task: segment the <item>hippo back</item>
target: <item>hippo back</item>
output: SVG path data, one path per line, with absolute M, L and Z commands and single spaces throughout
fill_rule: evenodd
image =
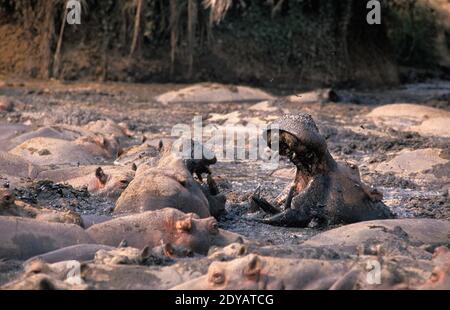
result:
M 70 224 L 54 223 L 25 218 L 11 217 L 0 217 L 0 258 L 13 259 L 27 259 L 34 256 L 72 245 L 83 243 L 93 243 L 91 239 L 83 229 L 76 225 Z

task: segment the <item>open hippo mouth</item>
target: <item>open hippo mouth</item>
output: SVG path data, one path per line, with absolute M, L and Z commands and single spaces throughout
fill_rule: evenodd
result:
M 309 114 L 300 113 L 293 115 L 286 115 L 273 123 L 267 128 L 265 133 L 267 145 L 273 150 L 278 142 L 278 151 L 280 155 L 288 158 L 296 166 L 296 173 L 294 179 L 290 185 L 276 198 L 275 205 L 271 204 L 264 199 L 260 197 L 260 189 L 258 188 L 251 199 L 253 203 L 267 213 L 273 214 L 277 214 L 283 211 L 280 206 L 284 204 L 283 210 L 291 208 L 292 199 L 300 194 L 307 186 L 315 175 L 325 172 L 328 167 L 327 154 L 327 146 L 325 140 L 320 134 L 317 127 L 312 118 Z

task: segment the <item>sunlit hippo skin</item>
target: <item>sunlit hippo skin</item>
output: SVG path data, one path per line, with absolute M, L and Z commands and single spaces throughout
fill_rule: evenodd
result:
M 288 290 L 301 289 L 330 289 L 333 285 L 349 268 L 349 262 L 333 262 L 314 260 L 301 260 L 280 258 L 266 257 L 252 254 L 241 258 L 226 262 L 215 261 L 209 267 L 207 275 L 203 276 L 191 281 L 184 283 L 173 288 L 175 290 L 226 290 L 235 289 L 266 290 L 280 290 L 284 289 Z
M 339 290 L 362 289 L 368 290 L 385 289 L 415 289 L 423 287 L 427 277 L 435 264 L 439 269 L 440 264 L 427 260 L 418 260 L 402 256 L 384 258 L 381 262 L 377 256 L 361 256 L 356 259 L 339 259 L 335 260 L 301 259 L 274 257 L 251 254 L 233 260 L 223 261 L 213 261 L 209 266 L 207 274 L 172 288 L 176 290 Z M 445 276 L 441 271 L 438 277 L 432 277 L 435 283 L 445 283 Z M 376 262 L 380 262 L 380 274 L 369 274 Z
M 11 139 L 27 132 L 32 129 L 30 127 L 22 124 L 0 123 L 0 151 L 6 151 L 10 149 L 11 147 Z
M 97 252 L 101 250 L 105 250 L 107 251 L 116 249 L 114 247 L 105 245 L 97 244 L 76 244 L 48 252 L 29 258 L 24 264 L 26 264 L 34 260 L 40 260 L 46 263 L 54 263 L 71 260 L 81 261 L 80 262 L 93 260 Z
M 225 246 L 230 243 L 243 240 L 239 235 L 219 229 L 217 222 L 214 218 L 199 219 L 195 214 L 186 214 L 173 208 L 166 208 L 160 210 L 150 211 L 119 217 L 109 221 L 94 225 L 86 230 L 89 235 L 96 243 L 114 246 L 116 246 L 125 240 L 130 247 L 141 248 L 148 246 L 152 248 L 161 244 L 161 241 L 165 243 L 169 243 L 176 246 L 182 246 L 200 254 L 206 254 L 211 245 Z
M 55 183 L 64 183 L 72 186 L 75 188 L 81 188 L 86 187 L 90 194 L 107 197 L 115 201 L 116 201 L 134 177 L 135 172 L 129 167 L 106 165 L 100 166 L 90 165 L 88 166 L 72 167 L 43 171 L 38 174 L 37 179 L 49 180 Z
M 0 151 L 0 175 L 15 178 L 34 179 L 42 169 L 42 168 L 18 156 L 8 153 Z
M 77 225 L 71 224 L 49 222 L 28 218 L 5 216 L 0 216 L 0 257 L 7 259 L 15 259 L 24 260 L 34 256 L 52 251 L 72 245 L 84 243 L 90 244 L 95 243 L 89 236 L 84 229 Z
M 14 192 L 6 188 L 0 188 L 0 216 L 11 216 L 31 218 L 42 221 L 73 224 L 80 226 L 83 226 L 83 222 L 81 216 L 76 212 L 69 210 L 64 211 L 45 208 L 35 207 L 24 202 L 17 200 L 14 194 Z
M 225 197 L 219 193 L 213 181 L 209 167 L 217 161 L 213 154 L 211 159 L 184 159 L 173 152 L 171 145 L 160 147 L 161 154 L 161 158 L 156 166 L 144 164 L 138 167 L 135 177 L 119 198 L 114 209 L 114 214 L 133 213 L 160 209 L 168 207 L 177 209 L 187 213 L 194 213 L 202 218 L 206 218 L 212 215 L 216 215 L 223 211 L 225 206 Z M 208 174 L 209 183 L 205 185 L 207 189 L 202 189 L 201 183 L 203 182 L 201 175 L 205 173 Z M 194 179 L 194 175 L 198 180 Z
M 24 271 L 18 278 L 0 287 L 1 290 L 68 290 L 101 289 L 140 290 L 156 290 L 167 289 L 196 278 L 206 272 L 208 266 L 203 263 L 197 264 L 193 261 L 193 264 L 187 264 L 183 263 L 166 266 L 150 265 L 151 266 L 134 264 L 127 258 L 126 259 L 111 260 L 81 263 L 71 260 L 49 264 L 39 260 L 34 260 L 25 264 Z M 75 266 L 79 266 L 79 277 L 73 278 L 69 278 Z M 140 257 L 138 262 L 142 262 Z
M 287 156 L 297 169 L 295 179 L 287 189 L 287 195 L 282 195 L 278 198 L 275 207 L 257 195 L 252 196 L 252 202 L 267 212 L 274 215 L 261 221 L 268 224 L 280 226 L 306 227 L 313 221 L 321 225 L 340 224 L 379 219 L 385 219 L 394 217 L 388 207 L 381 202 L 382 196 L 379 192 L 370 188 L 361 182 L 357 167 L 348 167 L 338 164 L 329 153 L 325 139 L 321 136 L 315 123 L 311 116 L 305 113 L 296 113 L 298 114 L 285 115 L 270 125 L 267 131 L 267 143 L 271 147 L 271 141 L 276 139 L 277 127 L 279 131 L 279 155 Z
M 59 165 L 78 166 L 76 165 L 95 164 L 117 157 L 118 146 L 112 144 L 102 136 L 88 136 L 86 137 L 81 137 L 73 141 L 69 141 L 61 139 L 41 137 L 37 137 L 26 141 L 9 151 L 9 153 L 20 157 L 34 164 L 44 166 Z

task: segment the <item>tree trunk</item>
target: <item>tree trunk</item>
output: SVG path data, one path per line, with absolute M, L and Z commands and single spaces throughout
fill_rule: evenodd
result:
M 136 13 L 134 27 L 133 37 L 131 46 L 130 51 L 130 56 L 131 56 L 135 53 L 138 43 L 139 33 L 140 35 L 141 18 L 143 2 L 142 0 L 135 0 L 136 2 Z
M 188 77 L 191 78 L 193 73 L 194 54 L 195 44 L 195 33 L 197 21 L 197 14 L 198 10 L 197 5 L 197 0 L 189 0 L 188 3 L 188 59 Z
M 170 21 L 171 37 L 170 35 L 171 49 L 170 55 L 171 61 L 171 75 L 173 76 L 174 72 L 174 68 L 176 57 L 176 51 L 178 39 L 178 7 L 177 0 L 170 0 Z
M 57 45 L 54 57 L 53 71 L 53 75 L 57 78 L 59 78 L 60 65 L 61 59 L 61 51 L 64 32 L 66 23 L 67 15 L 67 11 L 66 3 L 64 3 L 64 10 L 62 22 L 60 30 L 59 37 L 57 43 Z

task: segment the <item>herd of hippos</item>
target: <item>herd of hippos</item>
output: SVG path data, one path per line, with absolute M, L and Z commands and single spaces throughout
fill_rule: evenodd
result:
M 325 231 L 298 245 L 273 245 L 261 243 L 220 228 L 216 219 L 225 211 L 226 197 L 220 190 L 210 170 L 216 159 L 181 159 L 171 151 L 171 141 L 145 141 L 141 144 L 124 147 L 133 133 L 123 125 L 107 120 L 96 121 L 83 126 L 54 125 L 14 134 L 21 130 L 4 128 L 0 143 L 0 176 L 6 183 L 0 190 L 0 265 L 20 261 L 20 272 L 3 284 L 2 289 L 289 289 L 450 289 L 450 223 L 444 220 L 424 219 L 398 219 L 382 201 L 382 194 L 361 181 L 358 167 L 339 163 L 334 160 L 312 117 L 304 112 L 284 116 L 274 122 L 279 130 L 279 154 L 289 159 L 296 167 L 295 178 L 273 203 L 258 195 L 251 196 L 248 202 L 267 215 L 255 221 L 283 227 L 308 227 L 313 222 Z M 14 188 L 22 184 L 24 179 L 35 181 L 44 180 L 71 185 L 76 188 L 85 186 L 90 194 L 107 197 L 116 203 L 112 215 L 83 215 L 76 212 L 32 205 L 15 197 Z M 368 281 L 368 261 L 380 263 L 379 282 Z M 79 262 L 78 281 L 68 276 Z M 270 125 L 267 130 L 268 146 L 272 135 Z M 330 230 L 323 229 L 329 226 L 338 227 Z

